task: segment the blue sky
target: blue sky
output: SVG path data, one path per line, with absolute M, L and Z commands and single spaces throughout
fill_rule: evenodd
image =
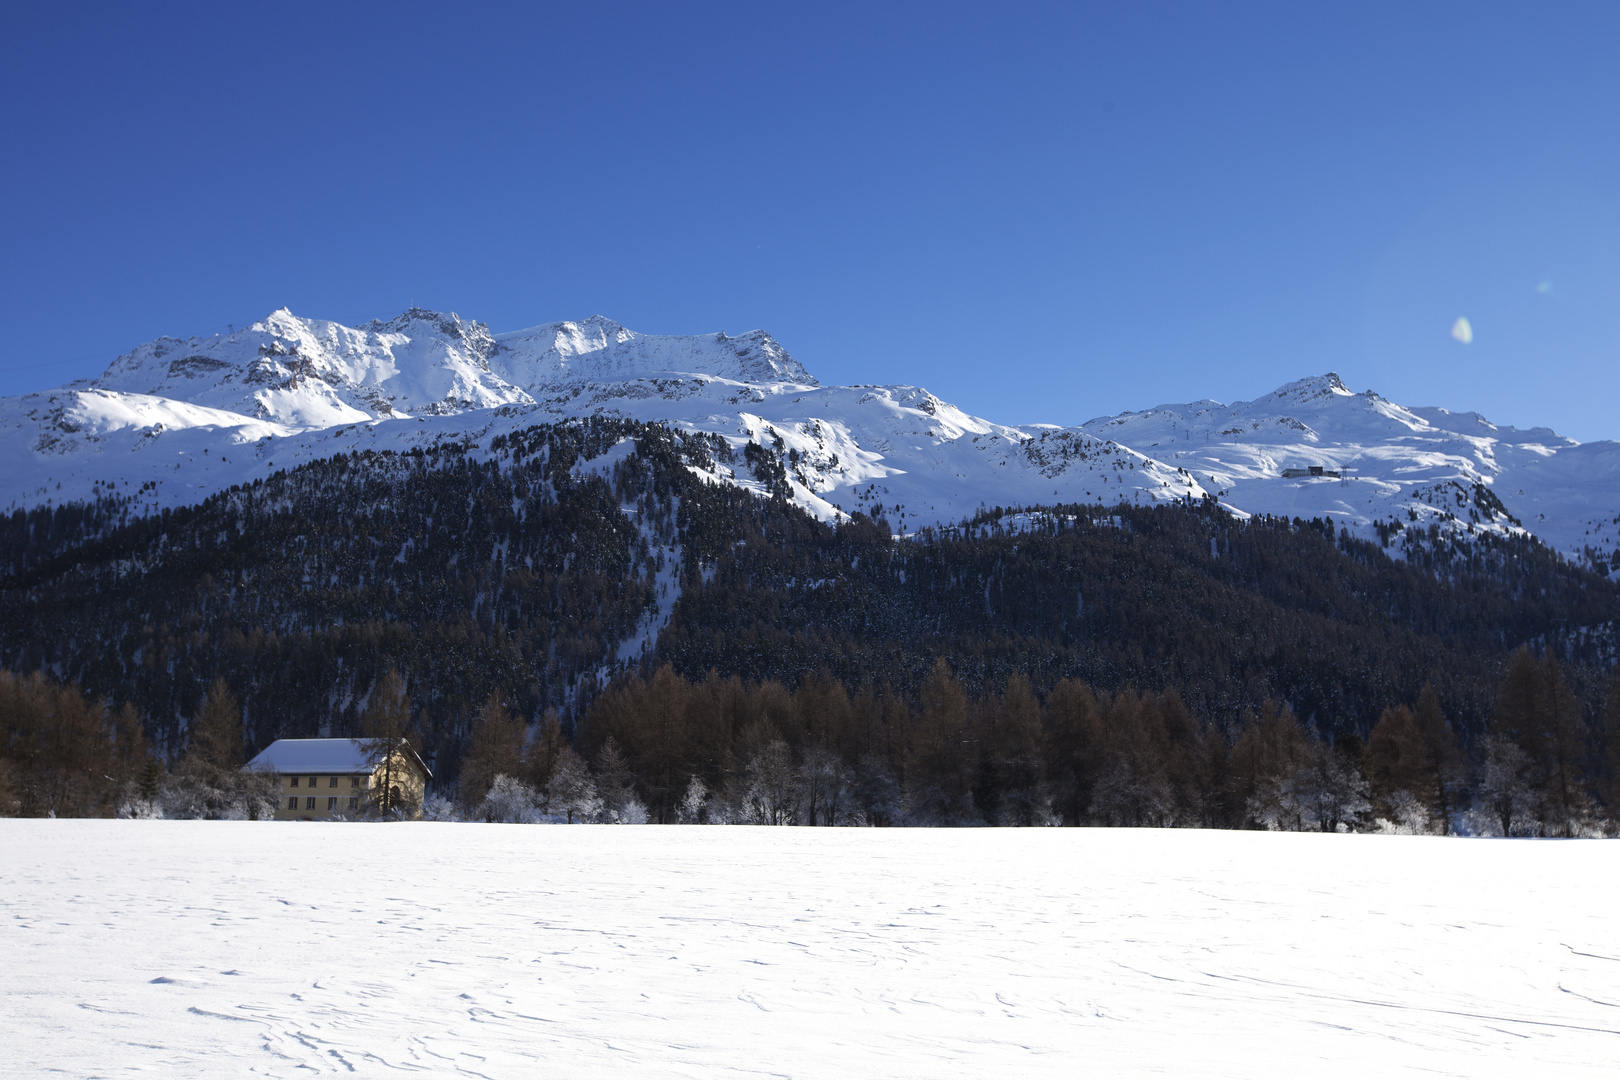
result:
M 497 331 L 600 312 L 646 333 L 769 330 L 825 382 L 913 382 L 999 422 L 1071 422 L 1166 401 L 1251 398 L 1291 379 L 1328 370 L 1404 403 L 1478 410 L 1497 422 L 1550 426 L 1582 440 L 1620 437 L 1620 11 L 1615 4 L 501 5 L 84 5 L 8 3 L 0 16 L 3 158 L 0 162 L 0 393 L 26 393 L 92 374 L 136 342 L 245 324 L 277 307 L 352 323 L 419 304 L 482 319 Z M 1471 321 L 1470 345 L 1449 335 L 1459 316 Z

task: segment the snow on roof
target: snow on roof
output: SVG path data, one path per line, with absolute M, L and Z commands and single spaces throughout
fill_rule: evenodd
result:
M 373 759 L 360 740 L 340 738 L 320 739 L 278 739 L 247 763 L 245 768 L 271 770 L 286 773 L 312 772 L 321 773 L 361 773 L 373 771 Z
M 243 769 L 260 769 L 286 773 L 370 773 L 376 765 L 376 758 L 367 752 L 363 740 L 336 738 L 320 739 L 278 739 L 246 764 Z M 415 750 L 406 745 L 407 754 L 421 769 L 425 778 L 431 779 L 432 773 Z
M 336 738 L 321 739 L 278 739 L 245 765 L 243 769 L 261 769 L 285 773 L 370 773 L 376 765 L 376 758 L 367 752 L 363 740 Z M 404 749 L 421 770 L 424 777 L 431 780 L 431 771 L 416 751 L 407 745 Z

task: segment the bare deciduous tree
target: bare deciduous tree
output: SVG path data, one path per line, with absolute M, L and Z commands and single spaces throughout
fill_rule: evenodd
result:
M 406 755 L 414 752 L 410 740 L 412 714 L 410 701 L 402 679 L 394 668 L 389 668 L 374 686 L 361 718 L 363 751 L 374 765 L 374 792 L 370 798 L 368 813 L 384 818 L 399 817 L 414 809 L 411 800 L 411 786 L 407 778 Z

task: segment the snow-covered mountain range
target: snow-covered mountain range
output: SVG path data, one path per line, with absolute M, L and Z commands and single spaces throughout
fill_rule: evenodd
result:
M 480 323 L 420 309 L 358 327 L 295 316 L 284 308 L 238 332 L 204 338 L 159 338 L 116 359 L 101 376 L 48 392 L 0 399 L 0 505 L 14 509 L 122 493 L 143 509 L 191 504 L 221 489 L 335 453 L 457 442 L 476 454 L 500 433 L 563 418 L 604 413 L 722 436 L 735 450 L 755 441 L 781 458 L 792 499 L 823 520 L 879 508 L 901 530 L 959 521 L 982 508 L 1215 497 L 1233 513 L 1325 517 L 1363 536 L 1433 524 L 1462 533 L 1527 530 L 1570 557 L 1620 575 L 1620 443 L 1578 443 L 1548 430 L 1496 426 L 1476 414 L 1400 406 L 1371 391 L 1353 393 L 1333 374 L 1301 379 L 1251 402 L 1166 405 L 1077 424 L 1008 426 L 980 419 L 914 386 L 823 386 L 768 335 L 643 336 L 601 316 L 493 335 Z M 741 453 L 709 474 L 716 480 L 766 490 Z

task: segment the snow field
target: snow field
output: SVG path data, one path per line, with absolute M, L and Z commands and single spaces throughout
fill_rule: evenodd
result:
M 1620 887 L 1620 846 L 1606 843 L 1130 830 L 904 830 L 0 820 L 0 1016 L 6 1076 L 243 1075 L 974 1077 L 1611 1076 L 1620 1054 L 1620 937 L 1612 912 Z

